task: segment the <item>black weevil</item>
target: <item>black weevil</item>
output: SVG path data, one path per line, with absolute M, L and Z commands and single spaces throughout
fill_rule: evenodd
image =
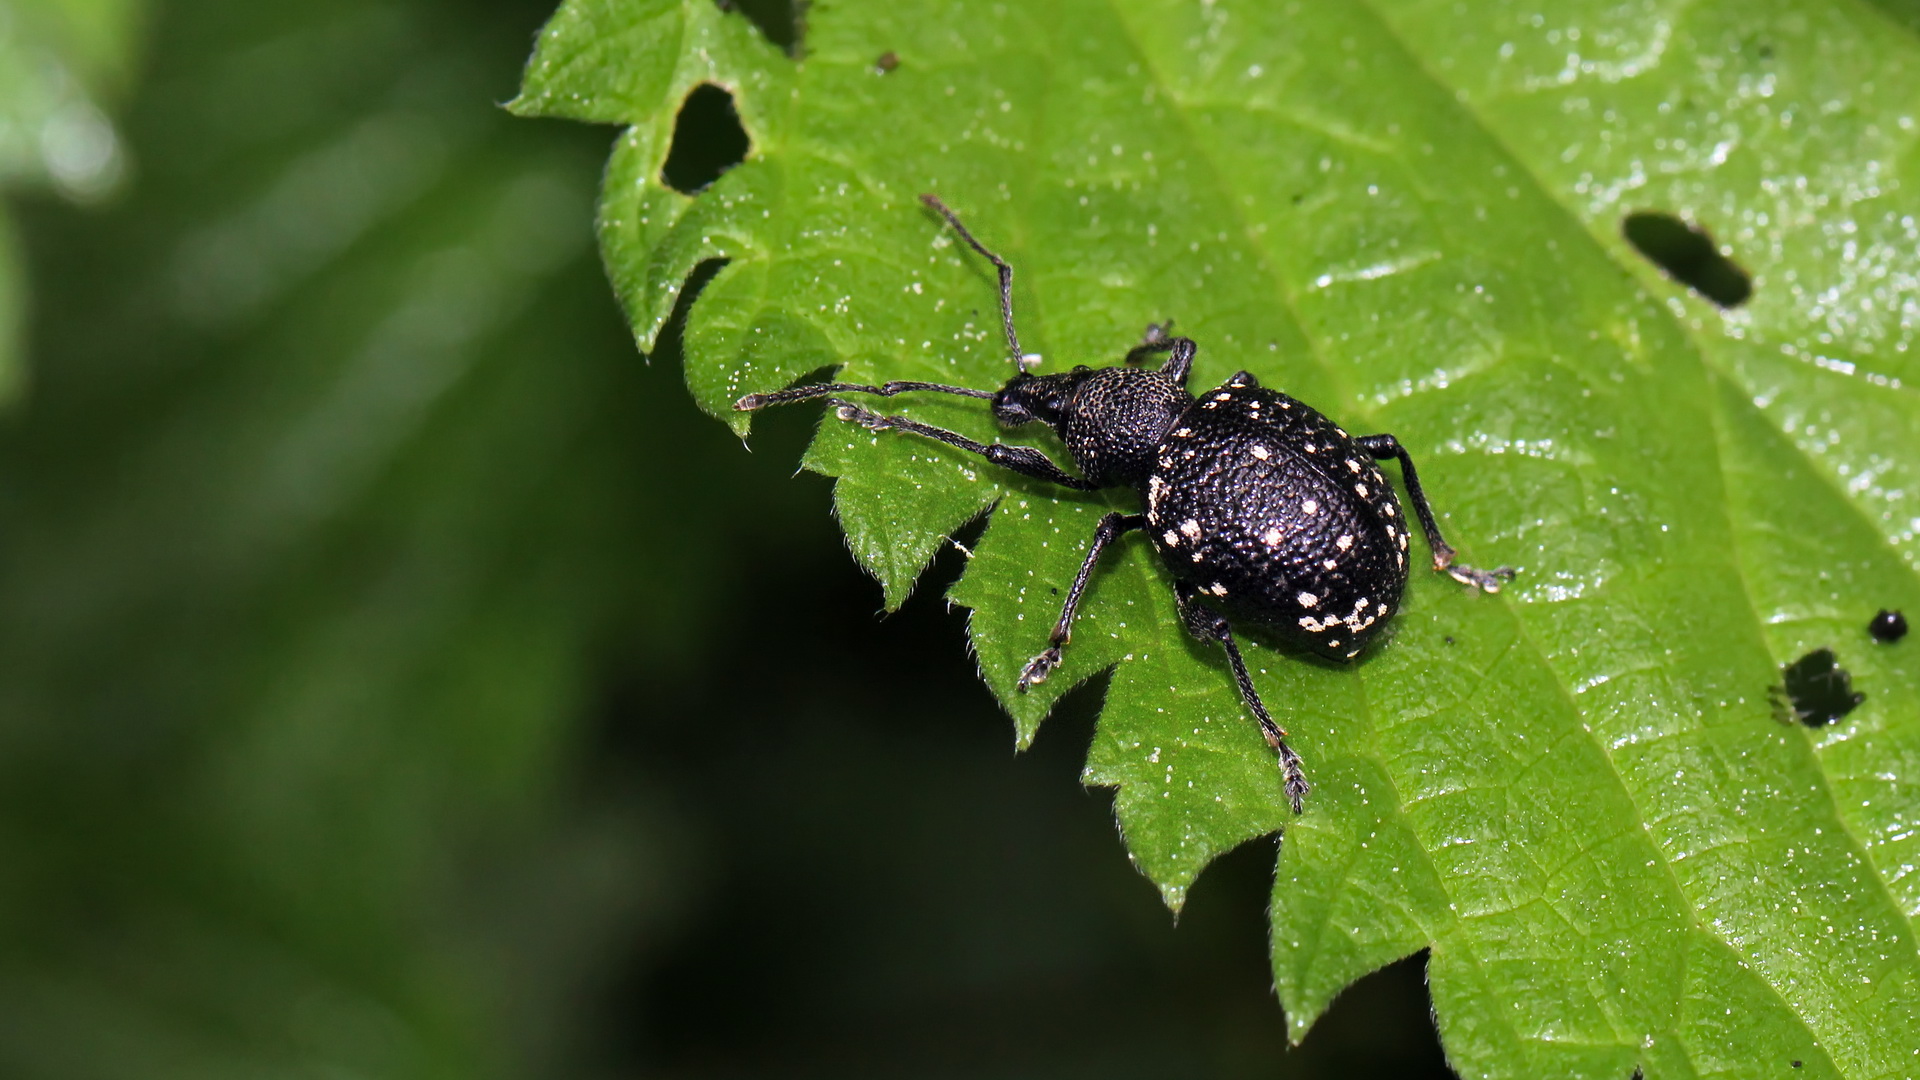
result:
M 1232 632 L 1231 623 L 1243 622 L 1332 661 L 1356 658 L 1397 610 L 1407 581 L 1408 523 L 1376 461 L 1396 457 L 1438 571 L 1490 593 L 1514 570 L 1482 571 L 1454 563 L 1455 551 L 1442 539 L 1409 454 L 1391 434 L 1353 437 L 1309 406 L 1262 386 L 1244 370 L 1197 400 L 1185 389 L 1197 345 L 1153 326 L 1120 366 L 1031 375 L 1012 320 L 1010 265 L 983 245 L 935 195 L 921 199 L 997 269 L 1004 332 L 1017 372 L 998 392 L 907 380 L 873 386 L 826 382 L 743 396 L 733 408 L 744 411 L 850 392 L 883 397 L 923 390 L 986 399 L 1003 427 L 1042 422 L 1058 435 L 1081 472 L 1071 476 L 1036 448 L 979 442 L 905 417 L 880 415 L 852 402 L 833 399 L 838 417 L 875 431 L 893 429 L 945 442 L 1026 476 L 1082 491 L 1130 485 L 1143 499 L 1145 514 L 1110 513 L 1101 518 L 1045 650 L 1026 665 L 1017 682 L 1021 691 L 1044 680 L 1059 663 L 1085 589 L 1103 549 L 1126 532 L 1145 529 L 1170 573 L 1183 622 L 1196 639 L 1222 644 L 1242 698 L 1284 766 L 1286 792 L 1297 814 L 1309 788 L 1299 759 L 1257 694 Z M 1140 367 L 1145 358 L 1167 354 L 1157 371 Z

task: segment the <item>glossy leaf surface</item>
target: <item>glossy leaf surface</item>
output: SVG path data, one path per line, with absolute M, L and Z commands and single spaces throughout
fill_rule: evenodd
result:
M 1425 946 L 1443 1039 L 1463 1076 L 1695 1076 L 1904 1076 L 1919 1068 L 1920 667 L 1911 649 L 1872 644 L 1864 626 L 1877 607 L 1920 607 L 1920 416 L 1912 392 L 1919 201 L 1899 184 L 1913 154 L 1920 40 L 1876 9 L 1806 3 L 1485 5 L 1072 2 L 1045 7 L 815 4 L 798 63 L 707 0 L 565 4 L 539 41 L 518 109 L 623 125 L 600 208 L 603 255 L 644 347 L 701 261 L 728 259 L 691 309 L 686 378 L 701 406 L 745 431 L 730 402 L 831 366 L 850 382 L 924 378 L 990 388 L 1008 377 L 989 275 L 913 199 L 937 190 L 1015 267 L 1022 336 L 1049 368 L 1116 361 L 1148 322 L 1171 318 L 1200 343 L 1196 389 L 1245 367 L 1360 432 L 1391 431 L 1414 453 L 1445 530 L 1469 562 L 1524 568 L 1498 598 L 1418 574 L 1391 640 L 1349 670 L 1255 649 L 1256 678 L 1317 783 L 1305 817 L 1290 819 L 1272 760 L 1234 695 L 1222 657 L 1184 637 L 1163 572 L 1138 540 L 1121 545 L 1093 587 L 1064 669 L 1030 695 L 1012 691 L 1018 669 L 1041 645 L 1099 514 L 1133 505 L 1128 492 L 1075 496 L 1009 476 L 949 448 L 826 422 L 805 463 L 831 476 L 851 547 L 897 605 L 944 538 L 984 511 L 991 519 L 953 596 L 973 610 L 972 645 L 1024 742 L 1072 684 L 1112 670 L 1086 779 L 1113 787 L 1129 851 L 1173 906 L 1212 856 L 1284 826 L 1272 914 L 1273 971 L 1296 1037 L 1354 977 Z M 681 102 L 702 82 L 729 90 L 752 146 L 744 163 L 695 196 L 661 182 Z M 1633 212 L 1662 215 L 1709 235 L 1750 279 L 1750 299 L 1724 310 L 1669 278 L 1621 233 Z M 1830 645 L 1869 696 L 1842 722 L 1819 732 L 1775 722 L 1768 693 L 1782 663 Z M 1000 436 L 975 401 L 899 399 L 898 411 L 987 440 Z M 1061 454 L 1043 434 L 1005 435 Z

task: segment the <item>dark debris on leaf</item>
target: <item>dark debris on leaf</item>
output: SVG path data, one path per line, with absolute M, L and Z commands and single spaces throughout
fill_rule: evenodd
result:
M 1838 665 L 1834 652 L 1829 648 L 1819 648 L 1782 667 L 1782 683 L 1770 689 L 1777 716 L 1782 722 L 1798 721 L 1813 729 L 1837 722 L 1864 701 L 1865 694 L 1852 688 L 1850 672 Z
M 1907 622 L 1902 612 L 1895 610 L 1882 609 L 1873 617 L 1868 626 L 1869 633 L 1878 641 L 1886 643 L 1896 642 L 1905 636 L 1908 630 Z
M 874 65 L 877 72 L 881 74 L 887 74 L 898 68 L 900 64 L 900 57 L 894 51 L 888 51 L 881 54 L 876 60 Z

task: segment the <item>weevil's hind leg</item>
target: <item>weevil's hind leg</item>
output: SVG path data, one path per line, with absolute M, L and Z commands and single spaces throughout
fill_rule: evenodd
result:
M 1067 473 L 1035 448 L 997 443 L 984 444 L 954 432 L 922 423 L 906 417 L 876 414 L 853 402 L 831 401 L 840 420 L 858 423 L 870 430 L 897 430 L 936 440 L 983 457 L 990 462 L 1020 474 L 1083 491 L 1097 490 L 1097 485 Z
M 1190 633 L 1200 641 L 1221 643 L 1226 653 L 1242 700 L 1254 716 L 1266 740 L 1278 755 L 1285 775 L 1285 790 L 1295 813 L 1300 814 L 1310 786 L 1305 776 L 1301 758 L 1286 742 L 1286 732 L 1274 721 L 1257 693 L 1226 618 L 1201 604 L 1195 586 L 1182 582 L 1176 584 L 1176 598 L 1183 621 Z
M 1085 590 L 1103 551 L 1108 545 L 1124 533 L 1145 527 L 1145 515 L 1124 515 L 1114 511 L 1104 516 L 1098 524 L 1083 562 L 1068 592 L 1061 615 L 1051 633 L 1048 648 L 1030 661 L 1021 672 L 1016 687 L 1023 692 L 1033 685 L 1043 682 L 1062 661 L 1062 648 L 1071 640 L 1071 629 Z
M 1442 537 L 1429 503 L 1420 485 L 1415 467 L 1409 454 L 1392 434 L 1380 434 L 1360 437 L 1354 440 L 1378 460 L 1397 458 L 1401 466 L 1406 487 L 1432 552 L 1434 569 L 1448 574 L 1456 580 L 1490 593 L 1498 592 L 1503 582 L 1514 577 L 1517 571 L 1511 567 L 1502 567 L 1492 571 L 1485 571 L 1455 563 L 1456 552 Z

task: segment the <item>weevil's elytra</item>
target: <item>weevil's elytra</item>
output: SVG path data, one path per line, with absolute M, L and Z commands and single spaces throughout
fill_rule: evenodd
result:
M 1304 403 L 1264 387 L 1245 371 L 1196 399 L 1186 385 L 1198 346 L 1155 325 L 1119 366 L 1035 376 L 1028 371 L 1011 312 L 1012 267 L 974 238 L 955 214 L 931 194 L 921 199 L 998 272 L 1002 324 L 1016 373 L 998 392 L 907 380 L 880 385 L 812 384 L 743 396 L 734 407 L 744 411 L 820 397 L 832 398 L 837 416 L 876 431 L 891 429 L 944 442 L 1027 476 L 1083 491 L 1124 485 L 1138 491 L 1143 513 L 1107 515 L 1100 520 L 1045 649 L 1019 675 L 1019 690 L 1044 681 L 1062 659 L 1082 597 L 1104 549 L 1127 532 L 1145 529 L 1171 576 L 1184 625 L 1197 639 L 1221 644 L 1241 697 L 1283 765 L 1286 792 L 1296 814 L 1309 788 L 1300 759 L 1266 709 L 1252 682 L 1231 628 L 1235 622 L 1252 625 L 1327 659 L 1344 662 L 1358 657 L 1398 610 L 1408 577 L 1410 526 L 1378 461 L 1396 458 L 1436 570 L 1490 593 L 1514 570 L 1481 571 L 1454 563 L 1454 551 L 1441 536 L 1410 456 L 1392 435 L 1353 436 Z M 877 414 L 837 395 L 893 396 L 905 392 L 939 392 L 989 400 L 994 417 L 1005 427 L 1040 421 L 1056 433 L 1079 469 L 1075 477 L 1033 447 L 987 444 L 904 417 Z M 1158 369 L 1145 369 L 1142 362 L 1161 353 L 1167 357 Z

